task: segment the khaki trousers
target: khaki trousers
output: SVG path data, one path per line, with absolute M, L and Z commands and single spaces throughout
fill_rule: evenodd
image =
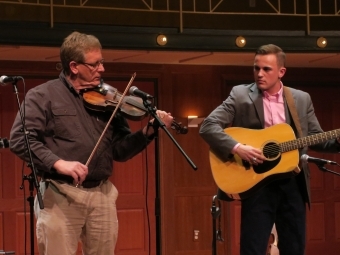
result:
M 40 181 L 40 189 L 44 205 L 44 209 L 40 209 L 36 196 L 34 208 L 37 220 L 36 227 L 36 231 L 39 253 L 41 255 L 75 255 L 78 248 L 78 242 L 81 241 L 84 255 L 113 255 L 118 235 L 118 224 L 116 206 L 116 200 L 118 196 L 118 192 L 114 185 L 108 180 L 103 182 L 97 187 L 88 189 L 84 188 L 78 188 L 65 183 L 61 183 L 51 180 Z

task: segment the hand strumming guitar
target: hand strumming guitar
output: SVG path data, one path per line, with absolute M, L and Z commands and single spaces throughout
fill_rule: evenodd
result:
M 238 156 L 254 165 L 262 164 L 266 159 L 263 155 L 261 150 L 248 145 L 245 145 L 241 144 L 235 149 L 235 153 L 239 155 Z

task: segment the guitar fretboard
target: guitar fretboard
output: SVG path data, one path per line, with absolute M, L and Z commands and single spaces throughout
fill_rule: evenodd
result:
M 312 135 L 294 140 L 281 143 L 280 146 L 281 152 L 285 152 L 290 151 L 308 146 L 314 145 L 320 143 L 333 139 L 340 137 L 340 129 L 335 129 L 337 130 L 334 130 L 322 133 Z

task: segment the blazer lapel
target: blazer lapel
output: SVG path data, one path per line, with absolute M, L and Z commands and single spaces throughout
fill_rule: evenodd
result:
M 290 125 L 291 125 L 292 121 L 290 112 L 288 106 L 285 95 L 284 98 L 284 105 L 285 113 L 286 123 Z
M 253 102 L 257 112 L 257 115 L 261 123 L 261 126 L 264 127 L 264 112 L 262 95 L 258 89 L 255 82 L 253 84 L 250 88 L 249 96 L 250 98 Z

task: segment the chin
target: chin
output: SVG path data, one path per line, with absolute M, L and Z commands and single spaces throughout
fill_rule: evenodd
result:
M 99 77 L 98 79 L 94 79 L 91 83 L 92 86 L 97 86 L 101 84 L 101 80 Z
M 262 90 L 266 90 L 267 88 L 266 84 L 262 84 L 264 83 L 260 84 L 257 84 L 257 87 Z

